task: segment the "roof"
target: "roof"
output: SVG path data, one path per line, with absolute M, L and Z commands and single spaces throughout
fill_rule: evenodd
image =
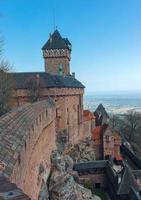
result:
M 137 180 L 138 177 L 140 180 L 141 176 L 141 170 L 132 170 L 132 172 Z
M 74 170 L 77 171 L 82 170 L 95 169 L 100 168 L 98 169 L 102 168 L 106 168 L 108 164 L 108 161 L 106 160 L 99 160 L 95 161 L 91 161 L 80 163 L 78 163 L 74 164 Z
M 121 155 L 117 155 L 116 158 L 117 161 L 122 161 L 123 159 Z
M 17 187 L 14 183 L 10 183 L 10 181 L 6 178 L 3 176 L 1 177 L 0 178 L 0 199 L 3 200 L 8 200 L 6 199 L 11 200 L 30 200 L 30 198 L 22 192 L 23 191 L 18 188 Z
M 126 166 L 124 170 L 124 171 L 121 181 L 120 185 L 118 189 L 118 194 L 128 194 L 130 192 L 130 188 L 133 187 L 136 191 L 140 191 L 139 187 L 133 174 L 130 168 Z
M 94 119 L 95 119 L 95 117 L 93 113 L 88 110 L 85 110 L 83 111 L 84 121 L 88 121 Z
M 12 73 L 14 79 L 16 83 L 16 89 L 27 89 L 28 87 L 28 81 L 32 80 L 37 80 L 37 76 L 38 78 L 40 83 L 40 87 L 43 88 L 84 88 L 84 85 L 72 76 L 70 75 L 61 76 L 57 75 L 52 75 L 45 72 L 22 72 L 20 73 Z
M 109 118 L 109 116 L 104 107 L 102 104 L 98 104 L 100 105 L 98 106 L 94 113 L 98 113 L 99 115 L 99 113 L 104 117 Z
M 71 44 L 67 38 L 62 38 L 62 37 L 57 29 L 56 29 L 52 35 L 50 35 L 50 37 L 43 47 L 42 46 L 42 50 L 55 49 L 67 49 L 71 50 Z

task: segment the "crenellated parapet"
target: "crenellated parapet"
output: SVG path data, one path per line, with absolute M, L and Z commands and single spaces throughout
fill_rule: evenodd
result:
M 43 57 L 45 58 L 49 58 L 47 59 L 52 58 L 60 58 L 63 57 L 61 58 L 65 57 L 69 59 L 70 61 L 71 57 L 70 52 L 68 49 L 57 49 L 53 50 L 55 49 L 52 49 L 48 50 L 44 50 L 43 53 Z
M 34 200 L 37 199 L 40 189 L 43 180 L 47 179 L 48 174 L 50 169 L 50 156 L 51 152 L 55 147 L 55 107 L 51 97 L 46 100 L 31 104 L 26 105 L 14 110 L 0 118 L 0 174 L 6 176 L 12 182 L 16 183 L 18 187 L 19 187 Z

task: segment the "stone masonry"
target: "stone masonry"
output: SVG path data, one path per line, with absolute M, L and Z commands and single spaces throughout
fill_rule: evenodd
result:
M 16 109 L 0 118 L 0 174 L 7 177 L 12 182 L 13 182 L 27 194 L 33 200 L 37 200 L 42 183 L 44 181 L 46 182 L 50 169 L 50 155 L 53 149 L 55 149 L 55 109 L 54 104 L 50 98 L 47 100 L 38 102 L 34 104 L 30 104 Z

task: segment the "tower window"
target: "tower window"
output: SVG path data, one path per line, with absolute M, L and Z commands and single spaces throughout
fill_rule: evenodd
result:
M 62 64 L 59 64 L 58 69 L 58 75 L 63 75 L 63 68 Z
M 56 118 L 60 118 L 61 117 L 61 113 L 59 108 L 56 108 Z

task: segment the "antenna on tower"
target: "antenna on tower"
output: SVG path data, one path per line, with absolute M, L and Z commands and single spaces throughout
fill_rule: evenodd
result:
M 55 0 L 53 2 L 53 28 L 54 32 L 57 26 L 56 25 L 56 18 L 55 5 Z

